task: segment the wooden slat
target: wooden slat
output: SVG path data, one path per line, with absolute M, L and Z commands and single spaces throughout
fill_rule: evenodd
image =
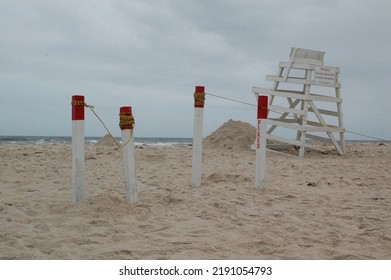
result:
M 289 109 L 294 109 L 300 102 L 301 100 L 298 99 L 293 102 L 291 98 L 289 98 L 287 99 L 290 105 Z M 279 118 L 279 120 L 283 120 L 290 114 L 286 112 L 284 112 Z M 267 133 L 272 133 L 277 126 L 276 127 L 275 125 L 270 127 Z M 298 115 L 294 114 L 294 118 L 296 119 L 297 123 L 299 122 L 299 118 Z
M 318 109 L 318 110 L 321 114 L 326 115 L 338 117 L 339 116 L 338 112 L 327 110 L 322 109 Z M 309 108 L 309 112 L 313 112 L 315 111 L 311 108 Z
M 270 105 L 268 106 L 269 110 L 281 112 L 285 113 L 290 113 L 298 115 L 303 115 L 305 114 L 304 110 L 289 108 L 280 106 Z
M 335 126 L 327 125 L 323 125 L 319 123 L 310 121 L 308 121 L 307 131 L 316 132 L 343 132 L 344 130 L 345 129 L 341 128 Z
M 298 124 L 297 120 L 295 119 L 290 118 L 286 118 L 282 120 L 284 121 L 283 122 L 289 123 L 290 124 L 294 124 L 294 123 Z M 267 120 L 276 121 L 281 121 L 281 118 L 270 118 Z
M 317 117 L 319 121 L 319 126 L 323 127 L 321 128 L 324 129 L 328 129 L 325 131 L 329 132 L 333 132 L 335 131 L 333 126 L 327 124 L 321 113 L 320 113 L 315 104 L 313 101 L 309 101 L 309 104 L 313 111 Z
M 311 94 L 308 100 L 315 101 L 331 102 L 338 103 L 342 103 L 342 98 L 328 96 L 315 94 Z
M 328 132 L 329 133 L 327 133 L 329 137 L 333 143 L 339 154 L 342 155 L 344 154 L 344 150 L 343 149 L 339 143 L 335 138 L 333 134 Z
M 323 60 L 325 53 L 324 51 L 320 51 L 307 49 L 292 47 L 291 49 L 290 56 L 291 60 L 293 58 L 299 58 L 307 60 L 313 60 L 323 62 Z
M 304 126 L 301 125 L 297 123 L 297 121 L 293 119 L 285 119 L 282 121 L 278 119 L 268 119 L 268 124 L 275 126 L 285 127 L 286 128 L 298 130 L 303 131 L 305 130 Z
M 289 62 L 283 62 L 279 63 L 279 72 L 274 75 L 267 75 L 266 80 L 274 82 L 274 88 L 268 89 L 253 87 L 253 93 L 271 95 L 269 110 L 283 113 L 277 118 L 269 119 L 268 123 L 270 126 L 267 136 L 268 139 L 300 147 L 299 155 L 304 157 L 304 150 L 306 146 L 306 140 L 310 139 L 321 142 L 332 143 L 340 154 L 342 155 L 344 151 L 344 132 L 341 105 L 343 101 L 340 94 L 339 68 L 336 68 L 335 83 L 328 87 L 335 89 L 335 95 L 316 92 L 320 85 L 315 83 L 311 73 L 315 71 L 317 66 L 323 66 L 323 61 L 319 56 L 319 60 L 315 51 L 293 48 L 291 53 Z M 277 127 L 283 127 L 289 129 L 296 130 L 300 140 L 296 139 L 289 139 L 279 136 L 271 134 Z M 315 106 L 320 102 L 336 103 L 337 107 L 336 110 L 319 109 Z M 286 83 L 297 84 L 295 88 L 299 89 L 299 85 L 303 85 L 303 90 L 299 90 L 279 89 L 281 82 Z M 283 105 L 279 106 L 273 103 L 275 97 L 287 98 L 289 105 L 286 109 Z M 338 117 L 338 125 L 329 125 L 326 121 L 324 116 L 329 116 Z M 325 133 L 325 137 L 311 134 L 311 132 L 316 132 Z M 308 112 L 313 114 L 317 117 L 308 121 Z M 297 70 L 305 70 L 305 79 L 300 75 Z M 340 137 L 337 142 L 335 133 L 339 133 Z M 316 87 L 312 88 L 315 92 L 310 91 L 312 85 Z M 291 69 L 297 69 L 293 73 Z M 284 83 L 283 88 L 286 88 Z
M 311 64 L 306 64 L 294 62 L 291 66 L 292 69 L 309 70 L 313 70 L 315 69 L 315 65 Z M 280 62 L 278 67 L 285 68 L 289 67 L 290 63 L 286 62 Z
M 332 102 L 335 103 L 342 103 L 342 98 L 335 97 L 331 96 L 317 94 L 311 93 L 309 99 L 309 100 L 314 101 Z
M 344 128 L 339 127 L 330 125 L 322 125 L 321 123 L 312 121 L 307 121 L 307 126 L 300 125 L 295 119 L 282 119 L 270 118 L 272 119 L 268 119 L 268 124 L 272 125 L 273 126 L 279 126 L 292 129 L 296 129 L 300 131 L 324 132 L 336 132 L 340 133 L 345 131 Z
M 324 65 L 323 61 L 310 59 L 300 58 L 294 58 L 293 61 L 295 63 L 306 64 L 310 64 L 315 65 L 322 66 Z
M 267 88 L 253 87 L 252 90 L 253 92 L 258 93 L 274 95 L 272 94 L 281 92 L 286 93 L 290 93 L 294 94 L 303 95 L 304 93 L 303 91 L 293 90 L 279 89 L 281 90 L 275 90 Z
M 308 80 L 304 78 L 290 77 L 289 76 L 286 80 L 284 77 L 280 77 L 272 75 L 267 75 L 266 78 L 267 81 L 282 82 L 298 84 L 317 85 L 314 80 Z M 338 83 L 334 83 L 334 86 L 330 88 L 339 88 L 342 86 Z
M 311 70 L 311 71 L 315 70 L 316 66 L 318 66 L 318 65 L 302 63 L 294 62 L 291 64 L 291 68 L 293 69 L 306 70 Z M 280 62 L 278 67 L 285 68 L 289 67 L 290 63 L 286 62 Z M 332 67 L 336 69 L 336 74 L 339 74 L 340 72 L 340 71 L 339 67 Z
M 288 77 L 286 80 L 284 77 L 280 77 L 272 75 L 267 75 L 266 78 L 267 81 L 282 82 L 298 84 L 311 84 L 311 81 L 307 81 L 307 79 L 301 78 Z
M 266 94 L 274 96 L 278 96 L 282 97 L 306 100 L 306 98 L 303 92 L 291 90 L 275 90 L 256 87 L 253 87 L 253 92 L 260 94 Z M 313 101 L 333 102 L 338 103 L 342 103 L 342 98 L 316 94 L 311 93 L 308 98 L 308 100 Z
M 268 89 L 253 87 L 253 91 L 258 93 L 261 94 L 266 94 L 274 96 L 278 96 L 282 97 L 298 99 L 305 99 L 303 92 L 297 91 L 293 91 L 279 90 L 275 91 L 271 89 Z

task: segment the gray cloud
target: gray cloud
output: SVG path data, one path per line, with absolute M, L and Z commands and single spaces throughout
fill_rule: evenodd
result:
M 346 128 L 390 139 L 391 131 L 387 121 L 391 117 L 389 107 L 390 102 L 391 39 L 388 34 L 391 23 L 388 13 L 391 9 L 390 1 L 341 1 L 266 1 L 244 0 L 185 1 L 173 0 L 158 1 L 124 0 L 51 1 L 47 0 L 19 1 L 3 0 L 0 4 L 0 37 L 0 135 L 70 135 L 70 99 L 73 94 L 84 94 L 87 101 L 93 104 L 111 129 L 118 135 L 118 107 L 132 104 L 136 116 L 138 136 L 192 136 L 192 94 L 195 85 L 206 85 L 206 91 L 253 103 L 252 86 L 270 87 L 264 75 L 276 73 L 279 62 L 287 60 L 292 46 L 326 51 L 325 64 L 340 67 Z M 230 118 L 254 122 L 254 108 L 207 97 L 205 113 L 205 135 Z M 101 136 L 105 131 L 92 116 L 87 114 L 87 134 Z

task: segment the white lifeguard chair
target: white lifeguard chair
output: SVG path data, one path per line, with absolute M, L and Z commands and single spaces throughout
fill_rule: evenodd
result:
M 342 99 L 340 93 L 339 72 L 339 68 L 325 66 L 323 61 L 325 52 L 298 48 L 292 48 L 289 62 L 283 62 L 279 63 L 278 75 L 267 75 L 265 80 L 274 82 L 274 88 L 268 89 L 253 87 L 253 92 L 257 97 L 259 94 L 270 95 L 269 102 L 269 113 L 267 139 L 299 147 L 299 156 L 303 158 L 308 140 L 327 142 L 332 143 L 340 155 L 344 155 L 345 147 L 342 106 Z

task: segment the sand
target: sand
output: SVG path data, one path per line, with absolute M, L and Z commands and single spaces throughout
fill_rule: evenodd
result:
M 98 146 L 105 146 L 118 147 L 118 142 L 117 144 L 114 138 L 113 140 L 113 138 L 110 134 L 106 134 L 106 135 L 98 140 L 96 144 Z
M 206 137 L 203 142 L 203 147 L 206 149 L 214 149 L 229 150 L 233 151 L 238 152 L 244 151 L 250 149 L 252 144 L 254 144 L 255 140 L 256 132 L 256 128 L 250 124 L 242 121 L 236 121 L 231 119 L 226 122 L 215 131 Z
M 317 145 L 328 153 L 307 152 L 305 159 L 268 152 L 265 190 L 255 189 L 254 174 L 255 151 L 248 150 L 209 148 L 204 149 L 202 187 L 191 188 L 191 146 L 168 147 L 143 146 L 136 149 L 139 203 L 132 205 L 125 202 L 121 151 L 112 146 L 86 145 L 86 199 L 74 207 L 71 202 L 71 144 L 32 145 L 1 144 L 0 152 L 0 259 L 391 259 L 391 144 L 347 144 L 347 155 L 340 157 L 332 147 Z

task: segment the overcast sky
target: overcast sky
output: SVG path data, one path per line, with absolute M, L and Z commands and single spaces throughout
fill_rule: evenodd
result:
M 344 122 L 347 130 L 368 134 L 382 138 L 391 139 L 391 0 L 307 0 L 285 1 L 263 0 L 39 0 L 0 0 L 0 135 L 24 135 L 71 136 L 71 96 L 77 94 L 84 95 L 87 102 L 95 106 L 96 111 L 115 135 L 119 136 L 118 118 L 119 106 L 132 105 L 136 121 L 135 135 L 141 137 L 192 137 L 193 121 L 193 94 L 195 85 L 204 85 L 207 92 L 255 103 L 252 86 L 273 87 L 272 83 L 265 80 L 265 75 L 276 74 L 279 61 L 288 61 L 291 47 L 297 47 L 325 51 L 325 65 L 340 67 L 341 92 L 343 99 Z M 241 120 L 255 124 L 255 108 L 207 96 L 204 120 L 204 134 L 207 135 L 229 119 Z M 104 136 L 105 130 L 91 112 L 86 111 L 86 134 L 90 136 Z M 347 134 L 347 139 L 356 139 L 355 135 Z

